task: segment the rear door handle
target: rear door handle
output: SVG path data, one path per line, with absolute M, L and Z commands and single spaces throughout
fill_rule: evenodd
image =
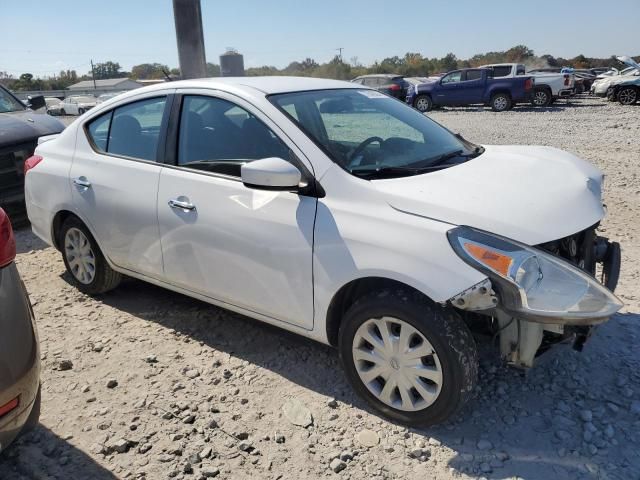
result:
M 168 204 L 171 208 L 178 209 L 185 211 L 191 211 L 196 210 L 196 206 L 188 201 L 189 200 L 185 201 L 176 199 L 172 199 L 168 201 Z
M 73 179 L 73 183 L 77 186 L 87 189 L 91 187 L 91 183 L 84 178 L 84 177 L 81 177 Z

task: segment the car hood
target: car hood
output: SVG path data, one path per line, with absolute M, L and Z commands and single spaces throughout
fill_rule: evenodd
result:
M 531 245 L 535 245 L 568 236 L 595 224 L 604 217 L 601 193 L 603 174 L 599 169 L 572 154 L 551 147 L 523 146 L 486 146 L 482 155 L 462 164 L 427 174 L 392 179 L 376 180 L 372 182 L 385 197 L 390 207 L 405 213 L 425 217 L 455 225 L 467 225 L 498 234 Z
M 623 82 L 631 80 L 638 77 L 638 75 L 635 75 L 636 72 L 632 72 L 624 75 L 617 75 L 603 78 L 598 80 L 597 83 L 598 86 L 605 86 L 603 85 L 611 86 L 616 85 Z
M 634 60 L 630 57 L 625 55 L 626 56 L 620 56 L 616 57 L 618 60 L 626 65 L 631 67 L 635 67 L 636 69 L 640 69 L 640 64 L 639 64 Z
M 64 125 L 58 120 L 48 115 L 27 110 L 23 111 L 6 113 L 0 113 L 0 148 L 10 145 L 28 141 L 35 139 L 41 136 L 59 133 L 64 129 Z

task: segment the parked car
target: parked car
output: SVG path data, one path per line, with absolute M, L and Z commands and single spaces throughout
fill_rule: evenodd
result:
M 24 161 L 33 154 L 37 142 L 37 138 L 44 135 L 59 133 L 64 129 L 64 125 L 59 121 L 43 113 L 37 113 L 27 108 L 8 90 L 0 86 L 0 207 L 8 211 L 12 215 L 24 214 Z
M 425 83 L 414 85 L 408 90 L 406 102 L 421 112 L 426 112 L 437 106 L 462 106 L 478 104 L 488 105 L 495 111 L 505 111 L 511 109 L 514 104 L 530 101 L 533 85 L 533 81 L 528 77 L 524 77 L 497 79 L 493 78 L 493 70 L 484 68 L 478 69 L 463 69 L 450 72 L 440 78 L 435 78 Z
M 45 97 L 46 111 L 47 114 L 55 116 L 61 115 L 62 109 L 62 102 L 60 99 L 53 97 Z
M 404 76 L 392 74 L 372 74 L 356 77 L 352 82 L 369 87 L 398 99 L 404 100 L 406 98 L 407 90 L 410 84 L 406 80 Z
M 631 58 L 627 56 L 620 56 L 616 59 L 629 66 L 616 74 L 600 77 L 591 85 L 591 94 L 600 97 L 606 97 L 611 101 L 615 101 L 616 97 L 613 95 L 615 86 L 622 83 L 640 76 L 640 65 Z
M 150 282 L 338 347 L 347 376 L 354 388 L 383 416 L 415 426 L 444 421 L 471 397 L 477 378 L 477 353 L 470 327 L 491 325 L 493 335 L 501 337 L 502 355 L 516 365 L 531 366 L 541 342 L 568 341 L 576 335 L 578 347 L 586 340 L 591 326 L 605 321 L 622 306 L 612 292 L 619 272 L 620 247 L 595 233 L 602 216 L 602 171 L 572 154 L 548 147 L 475 145 L 387 95 L 351 82 L 295 77 L 248 77 L 181 81 L 140 88 L 93 109 L 58 136 L 40 144 L 28 165 L 25 194 L 34 233 L 60 250 L 70 277 L 81 291 L 95 296 L 116 288 L 123 274 Z M 593 275 L 603 269 L 606 287 Z
M 636 76 L 631 79 L 615 85 L 611 88 L 613 89 L 612 96 L 623 105 L 631 105 L 636 103 L 640 98 L 640 77 Z
M 92 108 L 96 106 L 96 98 L 91 96 L 81 96 L 72 96 L 65 98 L 61 106 L 61 111 L 62 115 L 81 115 Z
M 0 207 L 0 298 L 1 302 L 0 315 L 0 384 L 0 453 L 22 432 L 36 425 L 39 419 L 41 399 L 40 390 L 40 357 L 36 326 L 29 298 L 14 261 L 16 250 L 15 241 L 10 221 L 5 212 Z
M 96 100 L 96 104 L 98 104 L 102 103 L 107 100 L 114 98 L 124 92 L 108 92 L 110 93 L 105 93 L 98 96 Z
M 514 78 L 520 76 L 527 76 L 532 77 L 535 82 L 535 87 L 532 92 L 531 103 L 535 106 L 544 107 L 549 105 L 559 98 L 566 98 L 574 95 L 575 79 L 573 74 L 567 73 L 530 73 L 526 71 L 525 65 L 514 63 L 504 63 L 500 64 L 485 65 L 480 68 L 489 68 L 493 69 L 494 78 Z

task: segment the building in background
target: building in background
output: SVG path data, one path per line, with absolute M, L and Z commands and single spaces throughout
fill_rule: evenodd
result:
M 222 77 L 236 77 L 245 75 L 243 55 L 241 55 L 236 49 L 229 48 L 224 54 L 220 55 L 220 69 Z
M 109 79 L 95 80 L 95 87 L 93 80 L 89 80 L 81 81 L 68 87 L 67 89 L 72 92 L 88 92 L 95 89 L 100 91 L 103 93 L 109 91 L 120 91 L 136 89 L 142 86 L 142 84 L 136 81 L 126 78 L 115 78 L 113 79 Z

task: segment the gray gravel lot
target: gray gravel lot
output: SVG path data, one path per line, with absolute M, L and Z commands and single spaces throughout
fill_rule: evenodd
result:
M 0 458 L 0 479 L 224 478 L 309 479 L 321 477 L 423 479 L 477 478 L 498 479 L 640 479 L 640 298 L 638 292 L 640 285 L 640 107 L 624 107 L 597 99 L 580 99 L 545 109 L 518 108 L 503 114 L 475 108 L 438 110 L 429 116 L 475 142 L 486 144 L 544 144 L 572 151 L 598 165 L 606 174 L 605 196 L 609 214 L 601 229 L 623 245 L 623 270 L 618 295 L 626 302 L 625 310 L 597 330 L 581 354 L 561 346 L 542 356 L 537 368 L 525 374 L 500 365 L 486 342 L 481 344 L 482 358 L 478 396 L 461 414 L 446 424 L 425 430 L 407 429 L 376 417 L 352 392 L 331 349 L 184 296 L 133 280 L 99 298 L 88 298 L 69 285 L 59 253 L 45 246 L 27 230 L 18 231 L 18 266 L 30 293 L 38 319 L 43 361 L 43 401 L 41 426 L 18 442 Z

